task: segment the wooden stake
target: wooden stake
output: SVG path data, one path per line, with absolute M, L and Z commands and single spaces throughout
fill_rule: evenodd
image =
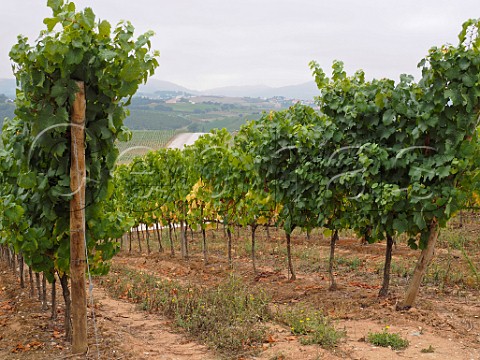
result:
M 85 220 L 84 216 L 85 198 L 85 184 L 84 180 L 86 176 L 85 163 L 85 113 L 86 109 L 85 90 L 83 82 L 76 82 L 79 89 L 74 101 L 71 116 L 71 153 L 70 186 L 73 193 L 73 197 L 70 203 L 70 265 L 71 287 L 72 309 L 72 328 L 73 332 L 72 345 L 72 354 L 85 354 L 88 348 L 87 339 L 87 305 L 85 281 L 86 254 L 85 245 Z

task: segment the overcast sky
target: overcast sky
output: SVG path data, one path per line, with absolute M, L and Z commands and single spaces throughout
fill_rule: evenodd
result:
M 312 79 L 308 66 L 309 60 L 315 60 L 329 72 L 333 59 L 343 60 L 349 73 L 361 68 L 366 72 L 368 77 L 388 77 L 397 80 L 401 73 L 418 75 L 416 65 L 431 46 L 457 42 L 457 36 L 465 19 L 480 17 L 480 0 L 315 0 L 76 0 L 77 9 L 91 6 L 99 18 L 109 20 L 113 25 L 122 19 L 130 20 L 139 33 L 152 29 L 156 34 L 152 45 L 161 52 L 160 66 L 154 78 L 171 81 L 192 89 L 203 89 L 234 85 L 257 85 L 282 86 L 302 83 Z M 8 53 L 18 34 L 27 35 L 32 43 L 43 28 L 43 19 L 51 14 L 46 6 L 47 0 L 2 0 L 2 20 L 0 24 L 0 78 L 13 77 Z

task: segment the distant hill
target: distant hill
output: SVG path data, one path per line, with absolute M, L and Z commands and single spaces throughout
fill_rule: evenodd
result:
M 149 79 L 146 85 L 141 85 L 139 89 L 138 94 L 153 94 L 158 91 L 164 91 L 186 93 L 196 95 L 200 94 L 200 92 L 188 89 L 184 87 L 171 82 L 161 80 L 153 79 Z M 0 79 L 0 94 L 4 94 L 8 97 L 15 98 L 16 80 L 14 79 Z
M 140 87 L 139 91 L 139 95 L 153 95 L 157 92 L 164 92 L 168 91 L 175 92 L 182 92 L 194 95 L 208 95 L 232 97 L 270 98 L 277 96 L 283 96 L 292 99 L 311 100 L 315 96 L 320 95 L 316 85 L 313 81 L 301 84 L 281 87 L 276 88 L 263 85 L 237 86 L 232 86 L 210 89 L 202 91 L 192 90 L 174 83 L 166 81 L 154 79 L 149 79 L 147 84 Z
M 204 94 L 234 97 L 271 98 L 277 96 L 283 96 L 292 99 L 310 100 L 319 95 L 319 91 L 315 83 L 312 81 L 297 85 L 287 86 L 275 88 L 266 86 L 235 86 L 212 89 L 203 91 Z
M 283 96 L 287 98 L 299 99 L 306 100 L 310 100 L 317 96 L 319 96 L 320 92 L 315 82 L 311 81 L 306 83 L 295 85 L 276 88 L 271 89 L 270 92 L 272 95 L 277 93 L 281 95 L 278 96 Z
M 191 94 L 196 95 L 200 94 L 200 92 L 186 88 L 177 84 L 167 81 L 155 79 L 149 79 L 145 85 L 141 85 L 138 91 L 139 94 L 143 93 L 148 94 L 153 94 L 156 92 L 166 92 L 164 91 L 173 92 L 183 92 Z
M 210 95 L 232 97 L 270 98 L 277 96 L 282 96 L 291 99 L 311 100 L 315 96 L 319 95 L 319 91 L 313 81 L 301 84 L 276 88 L 262 85 L 244 86 L 233 86 L 210 89 L 203 91 L 196 91 L 168 81 L 153 79 L 149 79 L 146 85 L 141 85 L 137 94 L 152 97 L 154 97 L 160 93 L 170 92 L 175 93 L 184 93 L 194 95 Z M 0 94 L 4 94 L 12 98 L 15 96 L 16 83 L 14 79 L 0 79 Z
M 261 85 L 251 85 L 249 86 L 232 86 L 215 88 L 202 91 L 205 95 L 223 96 L 230 97 L 250 97 L 254 98 L 259 97 L 264 97 L 265 93 L 273 88 L 267 86 Z
M 10 98 L 14 98 L 16 93 L 16 80 L 14 79 L 0 79 L 0 94 L 3 94 Z

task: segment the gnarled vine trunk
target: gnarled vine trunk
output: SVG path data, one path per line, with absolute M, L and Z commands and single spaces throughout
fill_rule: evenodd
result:
M 140 226 L 141 225 L 137 226 L 137 237 L 139 249 L 139 252 L 142 253 L 141 239 L 140 236 Z
M 188 260 L 189 256 L 189 247 L 188 232 L 189 226 L 190 228 L 188 221 L 185 220 L 185 224 L 184 231 L 185 243 L 186 257 Z M 193 242 L 193 238 L 192 236 L 192 240 Z M 186 213 L 185 216 L 186 218 Z
M 430 230 L 428 241 L 425 248 L 422 251 L 417 262 L 414 272 L 413 276 L 410 281 L 403 302 L 397 305 L 396 310 L 407 310 L 411 308 L 414 304 L 417 296 L 419 292 L 420 285 L 427 268 L 433 258 L 435 246 L 439 233 L 437 220 L 433 219 L 429 227 L 429 232 Z
M 23 288 L 25 287 L 25 282 L 24 269 L 24 265 L 23 256 L 20 254 L 18 255 L 19 269 L 20 287 Z
M 64 317 L 65 334 L 66 340 L 70 342 L 72 341 L 72 333 L 71 310 L 71 302 L 70 291 L 68 285 L 68 277 L 65 273 L 60 277 L 60 281 L 62 289 L 63 296 L 65 304 L 65 319 Z
M 161 232 L 159 228 L 159 224 L 157 220 L 155 224 L 155 225 L 157 236 L 158 244 L 159 248 L 159 252 L 162 252 L 163 254 L 164 250 L 162 244 L 162 236 Z
M 129 253 L 131 253 L 132 249 L 132 234 L 130 229 L 128 233 L 129 235 Z
M 47 279 L 44 273 L 42 273 L 42 295 L 41 299 L 42 303 L 42 310 L 47 310 L 48 306 L 47 305 Z
M 51 301 L 52 305 L 51 312 L 51 320 L 55 321 L 57 318 L 57 311 L 56 292 L 56 280 L 55 273 L 53 273 L 53 278 L 51 286 Z
M 187 243 L 186 230 L 186 226 L 184 220 L 180 221 L 180 228 L 181 236 L 180 240 L 181 246 L 181 255 L 183 259 L 187 259 L 188 257 Z
M 147 254 L 150 254 L 151 253 L 150 240 L 150 235 L 147 223 L 145 226 L 146 226 L 146 231 L 145 231 L 147 247 Z
M 207 244 L 206 235 L 206 231 L 204 227 L 204 225 L 202 225 L 202 233 L 203 249 L 203 253 L 205 266 L 208 262 L 208 257 Z
M 257 224 L 252 224 L 251 227 L 251 253 L 252 263 L 254 274 L 257 274 L 256 261 L 256 255 L 255 250 L 256 244 L 256 240 L 255 233 L 256 235 L 256 230 L 258 226 Z
M 392 254 L 393 244 L 394 243 L 393 238 L 390 234 L 386 234 L 387 241 L 387 245 L 386 249 L 385 258 L 384 270 L 382 287 L 379 292 L 378 296 L 381 297 L 386 297 L 388 294 L 390 278 L 390 274 Z
M 33 297 L 34 295 L 34 287 L 33 272 L 31 267 L 30 266 L 28 270 L 29 276 L 30 293 L 30 297 Z
M 339 237 L 338 236 L 338 230 L 334 230 L 331 237 L 330 248 L 329 266 L 328 273 L 329 271 L 330 285 L 329 290 L 333 291 L 337 290 L 337 286 L 333 271 L 335 259 L 335 247 Z
M 290 273 L 290 280 L 296 280 L 296 276 L 293 265 L 291 253 L 291 232 L 286 231 L 287 252 L 288 269 Z
M 169 231 L 169 235 L 171 255 L 173 257 L 175 256 L 175 252 L 173 239 L 172 230 L 172 223 L 170 222 L 168 222 Z
M 9 249 L 10 259 L 10 266 L 13 271 L 13 272 L 15 275 L 15 277 L 17 272 L 16 267 L 16 255 L 13 249 Z
M 233 267 L 232 254 L 232 234 L 229 226 L 228 225 L 226 230 L 227 236 L 227 245 L 228 259 L 229 267 L 231 268 Z
M 40 273 L 36 272 L 35 273 L 35 281 L 37 292 L 38 299 L 41 301 L 42 299 L 41 289 L 40 278 Z

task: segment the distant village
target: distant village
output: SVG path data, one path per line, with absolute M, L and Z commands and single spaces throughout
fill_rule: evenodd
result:
M 204 95 L 196 95 L 185 92 L 169 91 L 158 91 L 153 94 L 145 94 L 140 96 L 145 99 L 163 100 L 167 104 L 189 103 L 192 104 L 204 103 L 219 104 L 227 104 L 241 102 L 250 103 L 252 104 L 257 103 L 270 104 L 271 109 L 277 109 L 286 108 L 297 103 L 314 107 L 316 106 L 314 99 L 308 100 L 289 98 L 282 96 L 275 96 L 267 98 L 265 97 L 239 97 L 241 98 L 224 96 Z

